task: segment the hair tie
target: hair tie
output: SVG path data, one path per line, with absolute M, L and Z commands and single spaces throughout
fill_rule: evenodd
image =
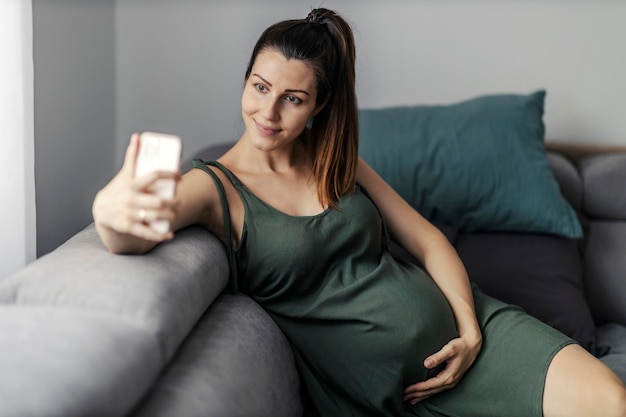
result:
M 326 23 L 326 19 L 324 15 L 323 14 L 323 10 L 318 9 L 314 9 L 307 15 L 306 20 L 307 23 L 323 24 Z

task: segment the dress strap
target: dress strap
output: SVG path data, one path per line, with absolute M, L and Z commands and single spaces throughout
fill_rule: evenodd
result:
M 209 164 L 216 167 L 222 171 L 227 177 L 236 188 L 238 185 L 242 185 L 242 182 L 227 168 L 224 165 L 217 161 L 209 161 L 208 164 Z
M 202 159 L 192 159 L 192 166 L 206 172 L 214 181 L 218 190 L 223 214 L 224 231 L 224 235 L 226 239 L 226 248 L 228 256 L 230 270 L 229 289 L 232 293 L 237 292 L 237 267 L 233 244 L 232 230 L 229 206 L 225 189 L 220 179 L 206 164 L 215 166 L 227 175 L 228 179 L 232 181 L 230 171 L 224 171 L 225 167 L 215 161 L 204 162 Z

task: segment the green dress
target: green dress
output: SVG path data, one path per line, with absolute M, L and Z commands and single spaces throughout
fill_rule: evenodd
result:
M 389 251 L 387 232 L 378 209 L 360 186 L 339 201 L 340 210 L 328 209 L 315 216 L 292 216 L 279 211 L 255 196 L 228 170 L 219 163 L 211 162 L 225 173 L 240 195 L 245 211 L 242 236 L 238 247 L 231 249 L 231 290 L 248 294 L 268 312 L 292 344 L 298 368 L 311 403 L 306 415 L 326 417 L 372 416 L 430 416 L 523 417 L 542 416 L 542 396 L 547 368 L 554 355 L 572 340 L 526 314 L 520 309 L 488 297 L 474 287 L 476 311 L 483 334 L 483 348 L 476 361 L 456 387 L 412 406 L 402 400 L 404 388 L 433 375 L 423 365 L 424 359 L 440 349 L 457 334 L 454 318 L 448 303 L 436 284 L 425 271 L 416 265 L 396 260 Z M 223 187 L 216 175 L 201 161 L 194 161 L 194 166 L 210 174 L 220 190 L 225 214 L 225 231 L 230 235 L 230 223 Z

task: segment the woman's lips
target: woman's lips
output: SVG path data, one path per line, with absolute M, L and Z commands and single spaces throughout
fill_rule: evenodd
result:
M 255 121 L 256 127 L 259 133 L 263 136 L 268 137 L 276 135 L 281 130 L 279 129 L 272 129 L 261 124 Z

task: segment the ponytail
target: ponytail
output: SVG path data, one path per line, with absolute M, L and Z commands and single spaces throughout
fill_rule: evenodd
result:
M 319 200 L 323 204 L 337 209 L 337 201 L 355 188 L 358 154 L 358 118 L 355 85 L 355 45 L 352 31 L 348 23 L 340 16 L 331 10 L 320 8 L 310 12 L 306 19 L 282 21 L 271 26 L 261 35 L 255 46 L 246 73 L 246 80 L 250 76 L 251 70 L 259 52 L 266 49 L 274 49 L 281 53 L 288 59 L 297 59 L 307 62 L 315 73 L 317 84 L 317 105 L 325 104 L 322 109 L 316 116 L 311 128 L 304 131 L 302 138 L 306 143 L 312 162 L 312 173 L 317 183 Z

